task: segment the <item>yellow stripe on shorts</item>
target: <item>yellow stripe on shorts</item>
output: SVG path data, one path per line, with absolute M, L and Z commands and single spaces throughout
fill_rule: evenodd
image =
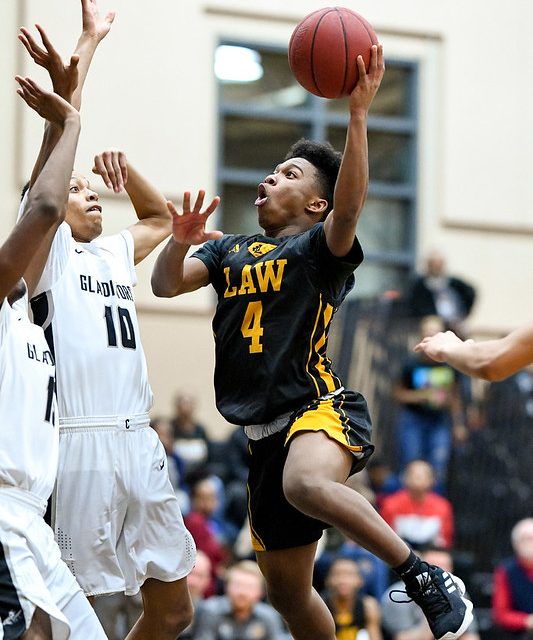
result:
M 345 422 L 346 417 L 342 408 L 342 399 L 337 410 L 334 406 L 334 398 L 326 400 L 320 400 L 318 407 L 314 410 L 308 410 L 293 423 L 287 435 L 285 445 L 296 433 L 303 432 L 323 432 L 330 438 L 338 442 L 344 447 L 353 452 L 362 452 L 364 448 L 360 445 L 350 445 L 346 436 L 347 426 Z M 344 418 L 344 422 L 341 417 L 340 412 Z
M 252 547 L 254 551 L 266 551 L 266 547 L 261 538 L 253 526 L 252 521 L 250 506 L 250 491 L 249 486 L 247 483 L 248 503 L 248 508 L 247 506 L 248 513 L 248 517 L 250 533 L 252 543 Z

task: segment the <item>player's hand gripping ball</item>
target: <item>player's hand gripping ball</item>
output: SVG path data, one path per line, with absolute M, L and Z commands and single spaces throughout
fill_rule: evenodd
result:
M 350 9 L 339 7 L 327 7 L 311 13 L 296 26 L 290 39 L 288 54 L 290 68 L 296 79 L 304 88 L 315 95 L 326 98 L 337 98 L 349 95 L 357 83 L 359 75 L 356 61 L 358 55 L 362 55 L 367 70 L 370 61 L 371 47 L 378 44 L 377 37 L 372 27 L 365 18 Z

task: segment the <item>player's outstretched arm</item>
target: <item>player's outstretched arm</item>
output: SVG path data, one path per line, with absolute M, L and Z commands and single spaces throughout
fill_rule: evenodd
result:
M 82 31 L 69 64 L 65 64 L 44 30 L 40 25 L 35 25 L 41 37 L 42 46 L 38 44 L 29 30 L 23 27 L 20 30 L 19 39 L 22 43 L 35 63 L 43 67 L 48 71 L 55 92 L 69 102 L 79 111 L 81 107 L 82 92 L 91 62 L 98 45 L 109 31 L 115 16 L 114 12 L 109 12 L 103 19 L 99 14 L 97 5 L 94 0 L 81 0 L 82 14 Z M 46 160 L 61 134 L 51 123 L 47 123 L 40 152 L 34 167 L 30 182 L 30 186 L 34 183 Z
M 94 157 L 93 172 L 101 176 L 106 186 L 116 193 L 126 191 L 134 207 L 138 219 L 137 223 L 128 228 L 133 237 L 135 253 L 134 260 L 136 265 L 153 251 L 160 243 L 170 235 L 172 228 L 172 218 L 165 198 L 160 191 L 138 172 L 128 161 L 125 154 L 121 151 L 112 149 Z
M 219 197 L 214 198 L 208 207 L 202 211 L 206 191 L 200 190 L 192 211 L 190 207 L 190 192 L 185 192 L 183 200 L 183 212 L 178 212 L 172 202 L 166 203 L 172 216 L 172 236 L 157 258 L 152 275 L 151 282 L 153 293 L 158 297 L 172 297 L 198 289 L 210 283 L 209 272 L 203 261 L 193 257 L 185 258 L 190 246 L 221 238 L 223 234 L 219 231 L 206 232 L 205 225 L 208 217 L 214 212 L 220 201 Z
M 436 361 L 445 362 L 462 372 L 468 375 L 492 381 L 504 379 L 528 365 L 533 363 L 533 324 L 529 324 L 515 330 L 503 338 L 476 343 L 472 340 L 463 341 L 450 331 L 425 338 L 415 346 L 415 351 L 423 352 Z
M 79 112 L 55 93 L 45 91 L 29 78 L 16 77 L 20 87 L 17 91 L 27 104 L 44 118 L 55 124 L 60 132 L 60 139 L 50 155 L 30 193 L 26 207 L 26 215 L 16 225 L 8 238 L 0 249 L 0 300 L 4 299 L 23 275 L 26 281 L 31 294 L 42 272 L 55 231 L 64 218 L 68 194 L 68 190 L 80 128 Z
M 350 115 L 344 152 L 334 194 L 333 209 L 328 216 L 324 226 L 328 247 L 333 254 L 339 257 L 346 256 L 352 248 L 355 237 L 357 222 L 365 202 L 368 186 L 368 162 L 367 121 L 368 111 L 381 82 L 385 70 L 382 45 L 374 46 L 371 51 L 371 58 L 368 70 L 366 70 L 362 56 L 358 57 L 357 62 L 359 73 L 358 83 L 350 95 Z

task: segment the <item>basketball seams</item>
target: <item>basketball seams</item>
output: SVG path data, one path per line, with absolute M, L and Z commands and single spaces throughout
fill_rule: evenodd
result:
M 318 84 L 315 73 L 315 65 L 314 56 L 315 42 L 319 27 L 322 21 L 327 15 L 336 9 L 330 9 L 322 14 L 316 24 L 313 34 L 310 51 L 311 55 L 311 69 L 313 81 L 317 90 L 321 97 L 325 97 L 323 93 Z
M 347 35 L 345 26 L 342 14 L 338 7 L 333 8 L 336 12 L 342 29 L 344 44 L 345 53 L 344 62 L 344 78 L 343 82 L 341 95 L 345 94 L 348 72 L 348 46 Z

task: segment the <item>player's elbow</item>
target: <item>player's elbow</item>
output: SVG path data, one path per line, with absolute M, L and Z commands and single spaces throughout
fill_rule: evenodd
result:
M 159 298 L 171 298 L 177 296 L 181 292 L 178 287 L 171 287 L 166 284 L 161 282 L 158 278 L 152 277 L 151 281 L 151 285 L 152 291 L 155 296 Z
M 500 381 L 506 378 L 509 374 L 506 370 L 497 363 L 493 362 L 489 362 L 481 366 L 478 370 L 478 376 L 490 382 L 495 382 Z
M 29 201 L 27 206 L 28 212 L 47 220 L 51 225 L 63 221 L 65 216 L 65 211 L 64 202 L 57 199 L 52 196 L 37 196 Z

